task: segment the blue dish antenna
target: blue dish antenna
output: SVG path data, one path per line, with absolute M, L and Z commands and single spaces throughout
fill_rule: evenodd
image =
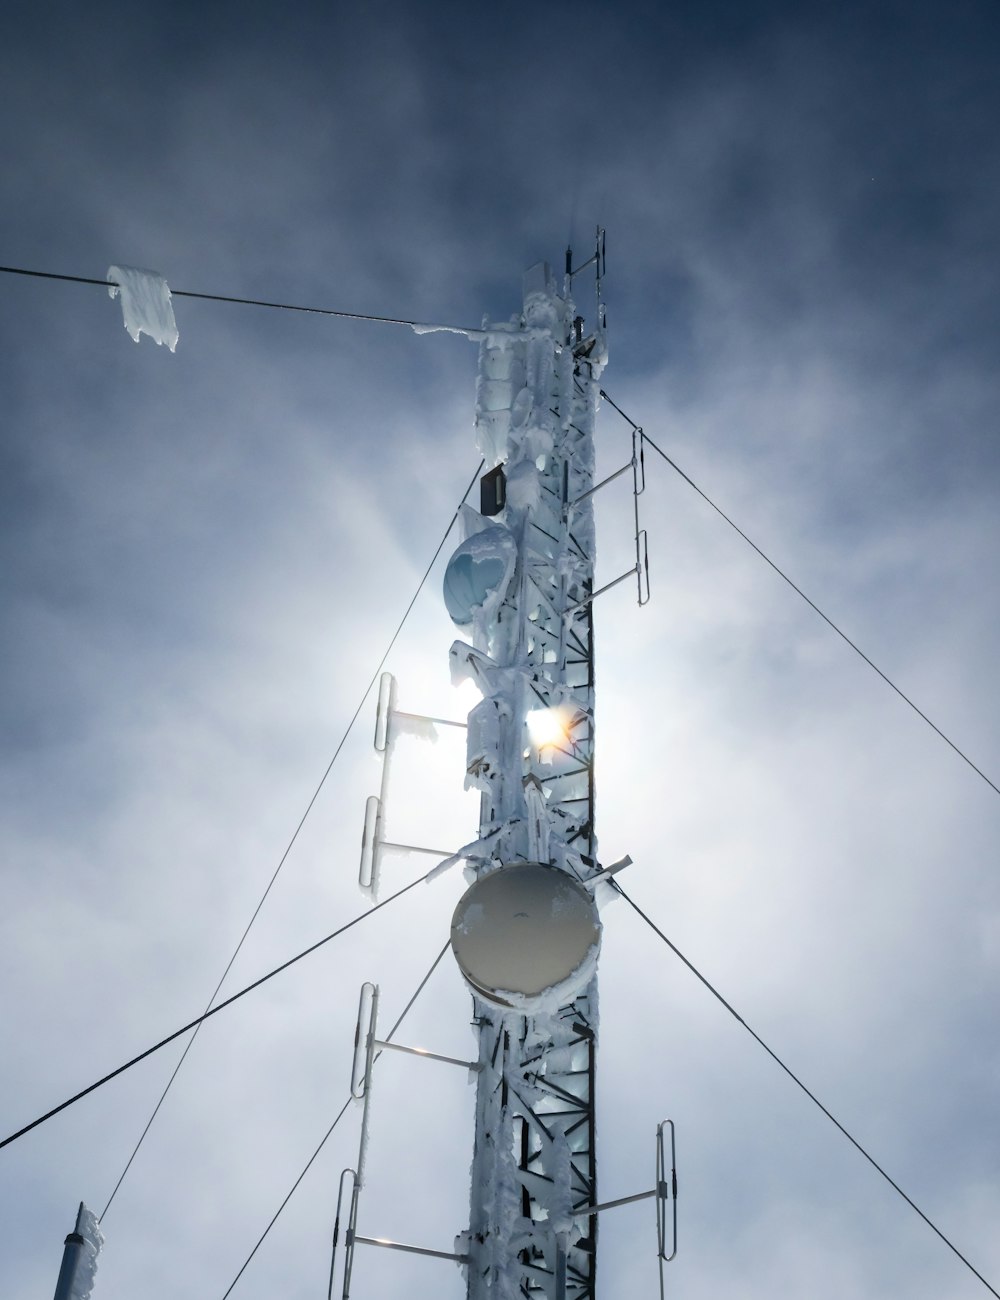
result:
M 447 612 L 458 627 L 470 627 L 477 612 L 489 603 L 497 604 L 502 600 L 516 563 L 517 547 L 512 533 L 502 524 L 492 524 L 469 537 L 458 546 L 448 563 L 444 576 L 443 591 Z

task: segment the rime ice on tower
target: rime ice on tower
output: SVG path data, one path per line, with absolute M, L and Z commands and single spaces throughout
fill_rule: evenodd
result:
M 595 1295 L 596 1215 L 578 1214 L 597 1203 L 593 1080 L 597 1025 L 595 970 L 601 930 L 587 882 L 599 872 L 594 831 L 592 598 L 594 569 L 593 486 L 595 414 L 606 351 L 599 279 L 596 326 L 587 336 L 569 294 L 571 276 L 559 287 L 544 263 L 525 276 L 523 313 L 507 324 L 487 325 L 481 346 L 477 402 L 477 441 L 487 464 L 481 512 L 465 511 L 463 540 L 450 561 L 444 583 L 449 614 L 472 641 L 456 641 L 450 652 L 453 678 L 473 680 L 484 696 L 469 715 L 466 786 L 481 790 L 480 838 L 466 853 L 472 884 L 456 910 L 453 926 L 456 956 L 473 992 L 480 1047 L 469 1233 L 459 1249 L 468 1255 L 469 1300 L 562 1300 Z

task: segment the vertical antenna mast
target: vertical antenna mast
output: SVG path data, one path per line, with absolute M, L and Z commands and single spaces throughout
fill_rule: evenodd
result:
M 483 479 L 481 513 L 465 509 L 465 534 L 445 573 L 445 597 L 452 619 L 472 635 L 451 648 L 453 677 L 472 679 L 484 696 L 468 716 L 467 786 L 481 790 L 479 841 L 464 852 L 476 879 L 456 908 L 451 935 L 456 958 L 473 991 L 480 1060 L 468 1240 L 468 1300 L 581 1300 L 595 1295 L 597 1217 L 579 1212 L 597 1204 L 594 1081 L 597 1022 L 596 971 L 600 926 L 588 882 L 599 873 L 594 828 L 594 690 L 592 601 L 594 590 L 594 423 L 606 350 L 602 299 L 603 232 L 598 231 L 596 255 L 597 317 L 588 331 L 573 302 L 571 254 L 560 287 L 545 263 L 525 273 L 523 312 L 509 324 L 487 325 L 478 366 L 477 439 L 489 471 Z

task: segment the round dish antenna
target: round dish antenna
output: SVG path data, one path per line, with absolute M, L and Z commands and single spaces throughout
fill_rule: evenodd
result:
M 453 913 L 450 942 L 463 976 L 477 995 L 498 1008 L 529 1013 L 566 1004 L 588 981 L 595 970 L 602 928 L 592 895 L 567 872 L 539 862 L 509 864 L 479 878 L 464 894 Z
M 502 599 L 514 570 L 517 557 L 517 543 L 508 529 L 503 524 L 492 524 L 473 534 L 458 546 L 448 563 L 443 580 L 444 599 L 450 617 L 460 628 L 471 625 L 477 612 L 487 605 L 498 605 Z

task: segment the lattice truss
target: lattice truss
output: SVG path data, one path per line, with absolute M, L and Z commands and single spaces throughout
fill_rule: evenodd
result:
M 567 292 L 558 293 L 546 266 L 527 273 L 523 314 L 509 324 L 492 327 L 481 349 L 476 431 L 487 464 L 504 464 L 507 503 L 499 519 L 516 540 L 516 563 L 501 598 L 475 622 L 472 645 L 459 641 L 451 648 L 454 675 L 472 677 L 484 695 L 469 715 L 467 784 L 482 790 L 479 849 L 469 857 L 478 874 L 518 860 L 547 862 L 584 881 L 598 872 L 594 826 L 594 685 L 591 599 L 594 579 L 593 434 L 605 350 L 602 307 L 593 332 L 587 335 Z M 597 1203 L 594 1089 L 596 1037 L 596 977 L 582 993 L 537 1015 L 510 1014 L 473 999 L 481 1043 L 469 1240 L 469 1300 L 513 1300 L 519 1296 L 577 1300 L 594 1295 L 597 1218 L 577 1213 Z M 540 742 L 532 733 L 530 715 L 546 709 L 559 720 L 559 734 Z

